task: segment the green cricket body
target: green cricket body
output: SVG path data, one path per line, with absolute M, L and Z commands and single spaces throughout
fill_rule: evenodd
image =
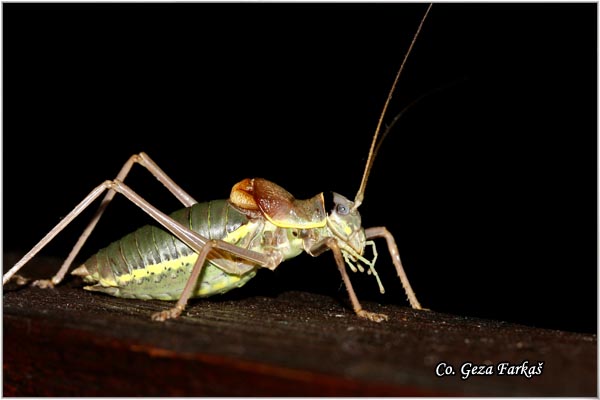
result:
M 187 281 L 198 255 L 176 237 L 166 231 L 155 226 L 148 225 L 141 228 L 104 248 L 87 260 L 74 274 L 81 275 L 78 271 L 88 271 L 83 274 L 84 282 L 94 284 L 84 288 L 88 290 L 104 292 L 117 297 L 145 299 L 177 300 Z M 248 217 L 236 209 L 226 200 L 216 200 L 197 204 L 177 211 L 170 215 L 176 221 L 210 239 L 220 239 L 248 248 L 260 231 L 260 224 L 251 225 Z M 256 274 L 255 266 L 240 266 L 244 273 L 237 275 L 230 274 L 219 268 L 219 262 L 237 262 L 232 258 L 225 260 L 213 258 L 207 262 L 200 280 L 193 292 L 193 296 L 199 297 L 222 293 L 244 284 Z M 248 228 L 253 226 L 253 232 Z M 245 260 L 238 260 L 240 264 Z
M 342 216 L 334 209 L 330 215 L 326 215 L 323 193 L 307 200 L 297 200 L 281 187 L 263 179 L 245 179 L 233 187 L 230 199 L 198 203 L 172 213 L 171 218 L 208 239 L 219 239 L 251 251 L 277 253 L 281 262 L 296 256 L 303 251 L 310 252 L 311 247 L 325 237 L 342 236 L 350 246 L 341 250 L 353 260 L 361 257 L 365 244 L 365 239 L 358 212 Z M 102 249 L 73 272 L 89 284 L 85 289 L 102 292 L 118 297 L 143 299 L 178 300 L 189 278 L 198 254 L 172 234 L 160 228 L 148 225 L 143 227 Z M 210 253 L 190 297 L 206 297 L 227 292 L 242 286 L 254 277 L 259 266 L 251 262 L 227 253 L 214 251 Z M 343 204 L 344 210 L 350 210 L 353 203 L 339 195 L 334 194 L 334 204 Z

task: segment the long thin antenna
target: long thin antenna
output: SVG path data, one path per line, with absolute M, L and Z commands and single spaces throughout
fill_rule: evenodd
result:
M 387 135 L 389 134 L 395 125 L 398 121 L 407 111 L 425 98 L 432 95 L 436 92 L 441 91 L 446 89 L 452 85 L 456 84 L 456 81 L 437 87 L 433 89 L 428 92 L 423 94 L 414 100 L 401 110 L 392 120 L 380 136 L 376 145 L 373 151 L 373 159 L 375 159 L 382 144 Z
M 398 71 L 385 103 L 377 125 L 373 139 L 371 144 L 367 161 L 359 189 L 355 197 L 353 209 L 357 209 L 362 203 L 367 182 L 374 160 L 375 153 L 374 151 L 379 133 L 390 101 L 395 90 L 397 83 L 415 43 L 430 10 L 433 4 L 430 3 L 420 23 Z

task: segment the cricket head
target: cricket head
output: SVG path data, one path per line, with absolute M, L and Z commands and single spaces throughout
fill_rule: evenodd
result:
M 368 274 L 373 275 L 376 279 L 381 293 L 385 292 L 381 281 L 375 269 L 375 264 L 377 257 L 377 253 L 374 241 L 367 240 L 365 232 L 361 224 L 361 216 L 357 209 L 356 203 L 337 193 L 333 193 L 332 198 L 332 205 L 329 207 L 330 211 L 327 217 L 327 226 L 329 230 L 336 238 L 345 262 L 353 272 L 365 272 L 365 266 Z M 372 246 L 372 259 L 365 258 L 364 251 L 367 245 Z
M 337 193 L 332 193 L 331 200 L 329 207 L 329 213 L 327 216 L 327 225 L 330 230 L 341 243 L 340 246 L 343 253 L 350 253 L 362 255 L 365 245 L 365 234 L 361 224 L 361 217 L 353 202 L 349 200 L 345 197 Z

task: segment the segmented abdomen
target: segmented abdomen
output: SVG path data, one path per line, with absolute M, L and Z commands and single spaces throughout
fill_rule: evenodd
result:
M 185 286 L 197 257 L 190 248 L 170 233 L 160 228 L 148 225 L 143 227 L 102 249 L 84 263 L 87 274 L 83 277 L 86 283 L 96 283 L 85 288 L 89 290 L 100 291 L 120 297 L 147 299 L 176 300 Z M 198 204 L 171 213 L 172 218 L 209 239 L 224 239 L 230 233 L 235 231 L 248 222 L 248 217 L 231 206 L 227 200 L 216 200 Z M 240 276 L 229 274 L 208 262 L 205 267 L 192 296 L 209 296 L 216 293 L 223 293 L 235 287 L 241 286 L 254 276 L 254 270 Z

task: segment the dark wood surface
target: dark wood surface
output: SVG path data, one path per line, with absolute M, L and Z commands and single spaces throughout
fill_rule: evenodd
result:
M 266 295 L 244 291 L 206 300 L 193 300 L 180 319 L 163 323 L 151 322 L 150 314 L 170 304 L 165 302 L 124 300 L 84 291 L 77 280 L 71 279 L 54 289 L 18 288 L 12 283 L 4 287 L 3 306 L 3 395 L 8 396 L 410 396 L 464 395 L 487 396 L 597 396 L 597 335 L 533 328 L 520 325 L 427 311 L 414 311 L 403 305 L 365 303 L 371 310 L 388 314 L 390 321 L 378 324 L 358 319 L 347 306 L 343 290 L 338 297 L 297 291 Z M 526 360 L 531 366 L 543 361 L 543 374 L 529 378 L 521 376 L 476 376 L 461 380 L 460 366 L 467 362 L 497 366 L 501 361 L 521 365 Z M 41 273 L 56 268 L 57 260 L 35 258 L 28 269 Z M 441 362 L 454 366 L 457 375 L 442 377 L 435 376 L 436 365 Z M 5 270 L 14 261 L 5 257 Z

